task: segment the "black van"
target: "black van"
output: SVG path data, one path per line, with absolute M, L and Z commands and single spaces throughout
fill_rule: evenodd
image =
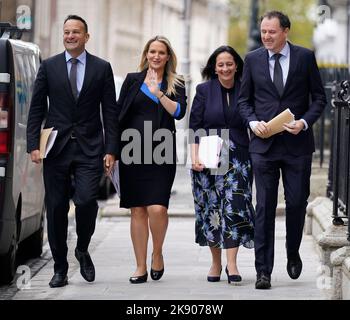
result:
M 44 190 L 42 174 L 42 166 L 33 164 L 26 152 L 26 128 L 31 98 L 35 79 L 40 63 L 40 52 L 38 47 L 34 44 L 19 40 L 21 31 L 8 24 L 0 23 L 0 283 L 11 283 L 16 271 L 16 260 L 18 249 L 24 252 L 26 257 L 30 258 L 40 256 L 42 252 L 44 217 L 45 208 L 44 203 Z

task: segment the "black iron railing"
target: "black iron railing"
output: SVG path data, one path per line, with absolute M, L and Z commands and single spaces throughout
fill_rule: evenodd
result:
M 333 225 L 344 225 L 344 219 L 347 219 L 348 227 L 348 240 L 350 241 L 349 209 L 349 202 L 350 163 L 350 122 L 350 81 L 342 81 L 340 85 L 340 89 L 337 95 L 337 99 L 332 102 L 334 114 L 333 131 L 329 177 L 329 181 L 330 181 L 327 192 L 329 196 L 333 201 Z
M 331 101 L 335 100 L 337 92 L 340 88 L 340 84 L 342 80 L 346 79 L 350 79 L 349 67 L 340 65 L 342 66 L 320 66 L 320 72 L 322 80 L 326 94 L 327 99 L 327 103 L 326 107 L 319 120 L 315 123 L 314 128 L 316 151 L 315 156 L 319 161 L 320 167 L 322 167 L 325 162 L 328 163 L 331 152 L 331 146 L 333 130 L 334 116 L 333 112 L 334 112 Z

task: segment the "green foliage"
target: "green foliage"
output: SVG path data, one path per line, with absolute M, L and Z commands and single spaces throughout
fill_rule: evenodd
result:
M 314 10 L 317 4 L 317 0 L 296 0 L 292 1 L 272 0 L 259 0 L 259 16 L 261 16 L 264 12 L 272 10 L 278 10 L 287 14 L 291 21 L 291 29 L 289 33 L 289 39 L 292 43 L 303 46 L 308 48 L 312 48 L 312 39 L 314 24 L 310 17 L 311 10 Z M 249 27 L 251 11 L 251 1 L 243 0 L 230 0 L 231 10 L 231 15 L 229 31 L 229 44 L 235 48 L 243 57 L 246 53 L 249 34 Z

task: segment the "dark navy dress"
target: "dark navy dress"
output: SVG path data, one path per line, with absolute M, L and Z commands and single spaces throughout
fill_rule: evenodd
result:
M 138 163 L 126 163 L 123 153 L 120 162 L 120 206 L 125 208 L 138 207 L 153 205 L 161 205 L 168 208 L 171 190 L 175 176 L 176 170 L 176 163 L 168 164 L 158 164 L 154 161 L 153 154 L 155 148 L 164 141 L 151 142 L 156 126 L 158 107 L 158 99 L 150 93 L 146 85 L 144 83 L 136 96 L 131 107 L 128 118 L 126 122 L 125 128 L 136 130 L 140 135 L 139 143 L 133 144 L 139 146 L 131 151 L 130 156 L 141 161 L 135 161 Z M 132 139 L 128 142 L 122 141 L 122 151 L 130 143 Z M 152 125 L 152 130 L 145 129 L 145 122 L 148 129 Z M 144 144 L 146 133 L 147 145 Z M 152 157 L 145 156 L 145 151 Z M 173 148 L 172 145 L 166 147 Z

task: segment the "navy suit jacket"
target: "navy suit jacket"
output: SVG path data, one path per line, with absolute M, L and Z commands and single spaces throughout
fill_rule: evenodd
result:
M 290 62 L 289 71 L 284 89 L 283 95 L 280 97 L 271 79 L 269 71 L 268 52 L 265 48 L 260 48 L 247 54 L 243 70 L 242 82 L 239 100 L 239 111 L 248 127 L 250 121 L 263 121 L 267 122 L 288 107 L 294 115 L 296 120 L 303 119 L 307 122 L 309 129 L 301 131 L 298 135 L 293 135 L 285 131 L 283 133 L 283 138 L 288 151 L 291 155 L 301 155 L 310 154 L 315 151 L 314 141 L 312 129 L 312 125 L 316 122 L 324 109 L 326 104 L 326 97 L 320 76 L 315 57 L 313 52 L 305 48 L 290 44 Z M 250 152 L 259 153 L 264 153 L 269 150 L 276 135 L 266 139 L 259 138 L 253 134 L 250 144 Z
M 61 152 L 69 139 L 73 131 L 78 141 L 84 153 L 89 156 L 95 156 L 103 153 L 116 154 L 117 150 L 117 114 L 115 88 L 112 69 L 109 63 L 88 53 L 86 57 L 86 66 L 83 85 L 78 100 L 74 99 L 69 81 L 65 56 L 64 52 L 42 62 L 34 86 L 27 127 L 27 153 L 39 149 L 39 144 L 41 124 L 46 116 L 45 128 L 53 127 L 59 132 L 53 147 L 49 153 L 47 158 L 53 158 Z M 103 128 L 100 115 L 100 106 L 102 106 Z M 49 101 L 49 109 L 47 105 L 47 97 Z
M 206 82 L 199 84 L 196 89 L 196 94 L 193 101 L 189 124 L 189 128 L 196 132 L 199 129 L 204 129 L 208 132 L 211 129 L 230 129 L 230 139 L 234 141 L 234 142 L 243 146 L 248 146 L 249 142 L 248 133 L 243 121 L 238 111 L 238 99 L 240 87 L 240 81 L 236 80 L 234 87 L 234 93 L 230 100 L 230 106 L 229 119 L 225 120 L 223 107 L 221 86 L 218 79 L 213 79 Z M 197 139 L 195 143 L 199 143 Z

